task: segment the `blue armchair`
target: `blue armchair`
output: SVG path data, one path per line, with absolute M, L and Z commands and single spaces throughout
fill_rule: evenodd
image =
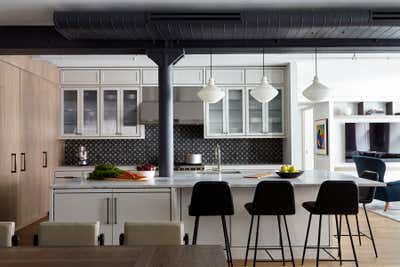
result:
M 353 156 L 353 159 L 356 165 L 358 175 L 360 178 L 364 171 L 370 171 L 378 173 L 379 177 L 378 181 L 384 182 L 384 177 L 386 169 L 386 166 L 384 161 L 378 158 L 364 156 L 360 156 L 356 155 L 358 156 Z M 383 210 L 387 211 L 390 202 L 400 201 L 400 180 L 398 181 L 390 182 L 386 183 L 387 187 L 379 187 L 376 189 L 375 198 L 376 199 L 386 202 L 385 209 Z

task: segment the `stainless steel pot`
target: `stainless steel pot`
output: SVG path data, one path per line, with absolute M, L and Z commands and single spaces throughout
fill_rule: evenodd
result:
M 186 153 L 184 159 L 185 164 L 202 164 L 202 154 L 196 154 L 190 153 Z

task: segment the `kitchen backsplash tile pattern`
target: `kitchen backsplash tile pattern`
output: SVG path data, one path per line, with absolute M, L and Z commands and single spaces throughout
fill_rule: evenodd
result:
M 222 160 L 223 164 L 254 164 L 281 163 L 283 159 L 283 148 L 282 139 L 278 138 L 264 139 L 203 139 L 203 125 L 174 125 L 174 139 L 175 161 L 179 162 L 183 161 L 185 152 L 198 153 L 202 153 L 204 164 L 211 164 L 215 163 L 214 156 L 214 148 L 216 144 L 220 144 L 222 153 Z M 89 164 L 92 165 L 108 162 L 120 165 L 133 165 L 147 162 L 154 163 L 158 163 L 158 125 L 146 125 L 146 139 L 92 140 L 65 140 L 65 150 L 64 165 L 77 165 L 78 161 L 77 154 L 80 145 L 84 145 L 88 151 Z

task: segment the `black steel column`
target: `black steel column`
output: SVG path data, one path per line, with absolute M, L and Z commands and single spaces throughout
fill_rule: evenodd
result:
M 154 61 L 158 66 L 159 105 L 159 175 L 163 177 L 171 177 L 173 174 L 174 165 L 173 122 L 173 96 L 172 73 L 172 66 L 178 62 L 184 55 L 184 51 L 181 49 L 156 49 L 147 51 L 148 57 Z

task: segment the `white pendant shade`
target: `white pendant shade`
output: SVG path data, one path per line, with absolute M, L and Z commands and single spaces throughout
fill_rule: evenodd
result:
M 199 98 L 203 101 L 207 103 L 211 103 L 211 104 L 215 103 L 219 101 L 225 96 L 225 92 L 216 86 L 214 80 L 211 76 L 206 86 L 201 89 L 197 94 Z
M 278 95 L 278 90 L 271 85 L 268 81 L 267 77 L 265 76 L 264 75 L 259 86 L 254 89 L 250 91 L 250 95 L 256 99 L 258 101 L 262 103 L 265 103 L 270 101 Z
M 325 101 L 329 100 L 331 91 L 328 87 L 323 84 L 319 82 L 319 80 L 317 74 L 314 78 L 313 83 L 309 86 L 303 91 L 303 95 L 308 99 L 313 102 L 318 102 Z

